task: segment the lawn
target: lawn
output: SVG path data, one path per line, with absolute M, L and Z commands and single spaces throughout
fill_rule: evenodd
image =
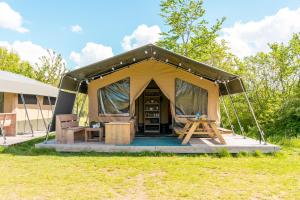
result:
M 1 150 L 0 157 L 0 199 L 109 199 L 220 199 L 300 199 L 300 140 L 295 140 L 287 146 L 283 146 L 282 152 L 271 155 L 263 155 L 258 152 L 252 155 L 241 154 L 233 156 L 229 155 L 225 152 L 213 155 L 183 155 L 152 153 L 126 154 L 72 153 L 59 153 L 49 150 L 35 150 L 33 144 L 42 140 L 37 140 Z

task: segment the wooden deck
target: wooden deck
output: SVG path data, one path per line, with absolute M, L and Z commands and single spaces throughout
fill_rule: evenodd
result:
M 4 144 L 4 140 L 2 136 L 0 136 L 0 146 L 9 146 L 25 142 L 36 138 L 43 137 L 46 135 L 46 132 L 42 131 L 35 131 L 34 134 L 33 138 L 31 133 L 22 134 L 18 134 L 15 136 L 7 136 L 6 139 L 6 144 Z
M 177 138 L 169 138 L 165 137 L 159 138 L 147 138 L 139 137 L 135 138 L 133 143 L 129 145 L 108 145 L 103 143 L 95 142 L 78 142 L 74 144 L 56 144 L 54 140 L 48 141 L 47 145 L 44 143 L 36 144 L 36 148 L 52 148 L 57 151 L 64 152 L 86 152 L 90 151 L 99 152 L 141 152 L 145 151 L 154 152 L 179 153 L 213 153 L 218 152 L 223 149 L 227 149 L 230 153 L 247 152 L 252 152 L 258 150 L 265 153 L 275 152 L 281 150 L 278 146 L 271 144 L 260 144 L 259 141 L 249 138 L 245 138 L 239 135 L 225 134 L 223 136 L 226 142 L 225 145 L 219 143 L 219 141 L 208 138 L 192 138 L 187 145 L 182 145 Z

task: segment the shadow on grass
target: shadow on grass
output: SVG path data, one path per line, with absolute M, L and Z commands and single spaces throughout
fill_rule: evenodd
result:
M 277 154 L 275 153 L 263 154 L 258 151 L 252 153 L 242 152 L 237 154 L 233 154 L 229 153 L 226 149 L 222 149 L 219 153 L 203 154 L 179 154 L 173 153 L 151 152 L 140 152 L 132 153 L 126 152 L 110 153 L 92 152 L 94 151 L 88 152 L 76 152 L 72 153 L 66 152 L 57 152 L 53 149 L 47 149 L 35 148 L 35 144 L 43 142 L 45 138 L 37 138 L 32 140 L 22 143 L 14 145 L 7 147 L 0 147 L 0 154 L 9 154 L 19 156 L 55 156 L 70 157 L 74 156 L 79 157 L 133 157 L 175 157 L 173 156 L 180 157 L 209 157 L 214 158 L 237 157 L 246 157 L 251 156 L 258 157 L 269 156 L 273 156 Z M 54 139 L 53 135 L 49 136 L 49 140 Z

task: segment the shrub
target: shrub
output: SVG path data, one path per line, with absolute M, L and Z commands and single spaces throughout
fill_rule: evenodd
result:
M 222 148 L 217 154 L 218 157 L 231 157 L 231 153 L 225 148 Z

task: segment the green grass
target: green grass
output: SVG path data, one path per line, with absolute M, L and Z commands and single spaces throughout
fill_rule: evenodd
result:
M 231 155 L 225 149 L 214 155 L 182 155 L 144 152 L 135 154 L 121 153 L 112 154 L 91 152 L 87 153 L 58 153 L 52 150 L 42 150 L 34 148 L 34 144 L 41 141 L 40 139 L 0 150 L 0 199 L 112 199 L 233 199 L 300 199 L 300 139 L 282 143 L 283 150 L 278 153 L 265 155 L 260 152 L 250 154 L 243 152 L 236 155 Z

